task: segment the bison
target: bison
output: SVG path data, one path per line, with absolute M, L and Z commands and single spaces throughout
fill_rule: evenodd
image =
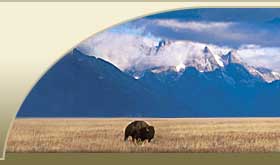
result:
M 154 138 L 155 131 L 154 127 L 147 124 L 146 122 L 142 121 L 134 121 L 128 125 L 125 130 L 125 134 L 124 139 L 126 141 L 130 135 L 132 137 L 132 141 L 135 142 L 135 140 L 137 141 L 141 140 L 142 142 L 146 140 L 149 142 Z

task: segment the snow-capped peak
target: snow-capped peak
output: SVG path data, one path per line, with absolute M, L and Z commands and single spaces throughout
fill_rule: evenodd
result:
M 206 46 L 205 45 L 204 52 L 204 53 L 208 55 L 209 56 L 210 54 L 210 57 L 214 57 L 215 63 L 219 65 L 220 67 L 224 67 L 224 65 L 220 56 L 212 53 L 210 49 Z
M 221 58 L 218 56 L 212 53 L 210 49 L 206 46 L 205 47 L 203 51 L 204 56 L 205 70 L 206 71 L 211 71 L 224 66 L 222 60 L 221 62 Z

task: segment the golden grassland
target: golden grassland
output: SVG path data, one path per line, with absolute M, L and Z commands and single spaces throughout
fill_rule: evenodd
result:
M 51 118 L 47 119 L 16 119 L 10 133 L 7 146 L 7 152 L 280 152 L 280 118 L 191 118 L 169 119 L 159 119 L 155 118 L 141 119 L 146 121 L 155 127 L 156 133 L 154 138 L 151 143 L 147 143 L 140 145 L 135 144 L 130 141 L 124 143 L 124 130 L 128 123 L 134 120 L 140 120 L 133 118 L 78 118 L 74 119 Z

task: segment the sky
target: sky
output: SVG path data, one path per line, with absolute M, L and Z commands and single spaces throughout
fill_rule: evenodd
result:
M 87 54 L 96 56 L 102 58 L 111 62 L 123 70 L 131 68 L 136 66 L 141 67 L 152 65 L 156 66 L 161 65 L 177 65 L 190 56 L 185 54 L 194 54 L 199 53 L 198 49 L 202 49 L 205 45 L 212 48 L 211 50 L 220 55 L 226 53 L 231 50 L 235 50 L 242 59 L 250 65 L 269 68 L 280 73 L 280 9 L 264 9 L 260 8 L 256 9 L 248 9 L 244 8 L 240 9 L 230 8 L 221 9 L 217 8 L 208 9 L 192 9 L 180 10 L 152 15 L 137 19 L 114 27 L 106 31 L 93 36 L 89 39 L 81 43 L 78 47 Z M 159 57 L 148 57 L 146 54 L 149 48 L 157 46 L 160 40 L 172 41 L 178 43 L 168 51 L 168 55 L 163 55 Z

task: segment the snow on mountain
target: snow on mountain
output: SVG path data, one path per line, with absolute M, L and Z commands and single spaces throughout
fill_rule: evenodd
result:
M 280 74 L 275 71 L 267 69 L 260 69 L 260 67 L 252 66 L 244 62 L 240 56 L 236 51 L 226 47 L 222 47 L 214 45 L 189 41 L 178 41 L 180 40 L 173 41 L 132 35 L 122 35 L 122 38 L 115 36 L 117 34 L 110 33 L 102 37 L 96 37 L 83 42 L 77 48 L 84 53 L 98 57 L 110 62 L 123 71 L 127 72 L 134 76 L 135 79 L 140 79 L 145 71 L 149 70 L 155 73 L 165 72 L 171 70 L 180 73 L 189 67 L 193 67 L 202 72 L 210 72 L 220 68 L 222 68 L 232 63 L 240 64 L 244 66 L 251 74 L 269 82 L 280 79 Z
M 154 73 L 159 73 L 163 71 L 172 70 L 177 72 L 181 72 L 185 70 L 185 68 L 192 67 L 194 67 L 201 72 L 210 72 L 216 70 L 214 69 L 222 68 L 230 64 L 240 64 L 244 66 L 251 74 L 262 79 L 267 82 L 271 82 L 275 80 L 280 80 L 280 75 L 279 73 L 263 67 L 257 67 L 251 66 L 244 62 L 239 56 L 236 51 L 232 50 L 231 50 L 226 54 L 216 54 L 212 53 L 212 52 L 208 46 L 205 46 L 203 50 L 202 49 L 202 54 L 198 52 L 196 56 L 189 56 L 192 58 L 187 58 L 182 62 L 175 66 L 167 67 L 160 67 L 156 69 L 153 70 Z M 160 41 L 159 44 L 162 52 L 164 50 L 163 46 L 165 46 L 166 41 Z M 170 43 L 169 41 L 169 44 L 177 44 L 175 43 Z
M 221 57 L 223 61 L 224 65 L 227 65 L 231 63 L 240 64 L 246 68 L 249 72 L 251 74 L 254 76 L 258 77 L 262 79 L 267 82 L 271 82 L 275 80 L 277 80 L 280 78 L 274 77 L 271 74 L 271 72 L 273 72 L 268 69 L 266 69 L 265 73 L 264 71 L 262 72 L 257 68 L 253 66 L 251 66 L 244 62 L 242 60 L 237 54 L 235 50 L 231 51 L 225 55 L 224 55 Z
M 275 80 L 279 80 L 280 78 L 280 74 L 276 72 L 274 72 L 271 70 L 266 68 L 260 67 L 256 67 L 255 70 L 256 70 L 258 75 L 264 79 L 265 81 L 270 82 L 274 81 Z

